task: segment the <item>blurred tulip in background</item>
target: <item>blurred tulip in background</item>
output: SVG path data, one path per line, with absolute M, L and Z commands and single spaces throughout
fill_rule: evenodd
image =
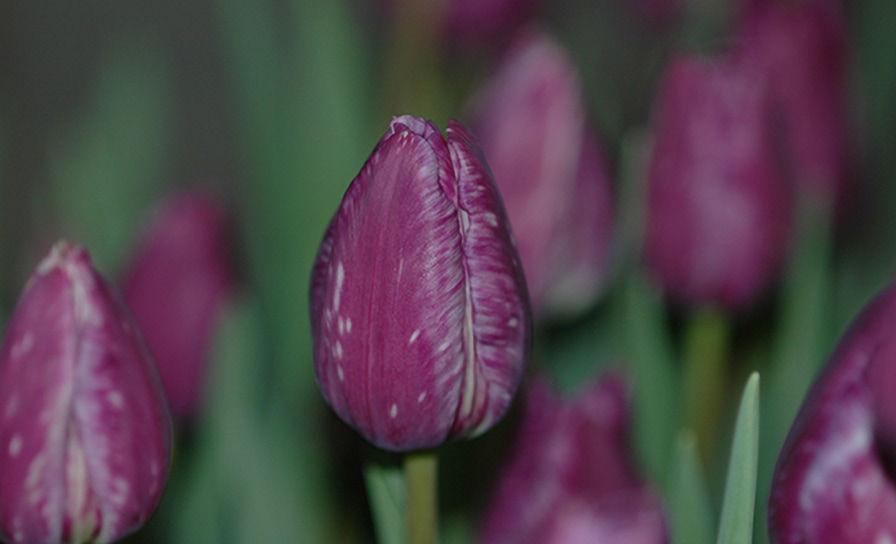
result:
M 638 476 L 629 447 L 630 404 L 627 386 L 619 376 L 606 375 L 595 382 L 588 384 L 572 399 L 564 399 L 554 392 L 544 379 L 537 380 L 531 385 L 526 398 L 525 412 L 510 457 L 502 468 L 495 494 L 487 510 L 481 540 L 488 544 L 510 543 L 611 542 L 622 544 L 661 544 L 667 541 L 662 502 Z
M 163 493 L 171 456 L 171 420 L 155 366 L 130 315 L 94 267 L 85 249 L 60 241 L 35 270 L 10 320 L 0 352 L 0 397 L 3 403 L 0 438 L 4 460 L 0 465 L 0 531 L 5 541 L 18 543 L 111 542 L 137 530 L 150 518 Z
M 517 40 L 496 73 L 475 98 L 472 115 L 474 131 L 479 137 L 505 203 L 523 264 L 536 318 L 567 316 L 580 312 L 593 302 L 607 276 L 613 225 L 613 198 L 607 164 L 597 139 L 586 125 L 581 83 L 568 55 L 557 42 L 544 33 L 530 30 Z
M 758 63 L 768 79 L 776 112 L 776 129 L 782 129 L 789 173 L 802 188 L 825 200 L 834 199 L 842 195 L 848 164 L 847 71 L 846 25 L 842 6 L 834 1 L 819 0 L 810 2 L 772 2 L 758 3 L 748 8 L 740 24 L 739 53 L 749 61 Z
M 739 309 L 750 304 L 774 281 L 785 256 L 792 217 L 792 196 L 775 151 L 767 90 L 754 65 L 736 59 L 687 56 L 673 60 L 660 83 L 653 121 L 655 142 L 650 164 L 646 250 L 647 264 L 656 278 L 674 300 Z
M 207 364 L 218 318 L 226 302 L 232 295 L 235 285 L 232 255 L 232 240 L 228 235 L 227 219 L 222 205 L 209 195 L 198 192 L 190 192 L 171 196 L 159 206 L 149 221 L 122 280 L 123 297 L 134 315 L 155 358 L 174 416 L 181 420 L 193 416 L 202 403 Z

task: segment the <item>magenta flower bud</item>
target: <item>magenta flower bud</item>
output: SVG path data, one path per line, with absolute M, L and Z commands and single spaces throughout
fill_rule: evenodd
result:
M 122 284 L 124 299 L 132 311 L 155 358 L 174 415 L 181 420 L 193 416 L 201 404 L 207 362 L 217 320 L 223 305 L 231 296 L 235 285 L 234 274 L 228 248 L 227 221 L 222 207 L 208 195 L 189 193 L 176 196 L 165 202 L 152 218 L 123 277 Z
M 792 175 L 801 187 L 827 198 L 838 198 L 846 176 L 848 159 L 847 70 L 846 25 L 842 7 L 839 2 L 820 0 L 802 2 L 769 2 L 749 8 L 742 24 L 740 51 L 745 57 L 762 65 L 774 95 Z
M 509 461 L 505 466 L 486 516 L 481 541 L 487 544 L 513 543 L 610 542 L 621 544 L 654 544 L 666 542 L 666 529 L 661 504 L 655 494 L 640 481 L 633 467 L 628 450 L 629 407 L 627 389 L 619 377 L 610 376 L 597 381 L 572 399 L 566 400 L 557 397 L 543 380 L 535 382 L 528 393 L 525 412 Z
M 769 530 L 772 541 L 778 544 L 803 544 L 835 542 L 839 544 L 884 543 L 896 540 L 896 486 L 892 477 L 893 443 L 887 440 L 893 436 L 896 398 L 886 386 L 896 383 L 896 338 L 893 333 L 896 322 L 896 286 L 891 286 L 874 300 L 853 323 L 805 400 L 778 459 L 769 502 Z
M 674 60 L 663 77 L 654 113 L 655 142 L 649 169 L 646 246 L 646 261 L 653 274 L 669 294 L 680 301 L 737 308 L 749 305 L 774 279 L 785 256 L 792 214 L 792 191 L 782 178 L 773 145 L 766 89 L 753 66 L 733 59 L 706 59 L 685 57 Z
M 0 352 L 0 466 L 0 535 L 8 543 L 107 543 L 121 538 L 143 526 L 159 502 L 167 475 L 171 453 L 171 421 L 155 366 L 129 314 L 93 267 L 86 250 L 63 242 L 57 244 L 33 274 L 10 320 Z
M 611 187 L 606 164 L 596 140 L 585 129 L 581 85 L 570 60 L 560 46 L 543 34 L 528 34 L 515 46 L 494 78 L 482 91 L 474 106 L 475 131 L 480 138 L 506 205 L 523 264 L 535 315 L 540 318 L 577 313 L 593 302 L 607 274 L 613 219 Z
M 501 202 L 485 160 L 460 124 L 450 123 L 444 137 L 429 121 L 409 116 L 396 117 L 359 174 L 351 184 L 321 243 L 311 281 L 311 310 L 316 375 L 324 397 L 341 418 L 376 446 L 397 451 L 434 447 L 452 438 L 471 437 L 488 430 L 505 414 L 517 387 L 528 352 L 531 327 L 525 285 Z

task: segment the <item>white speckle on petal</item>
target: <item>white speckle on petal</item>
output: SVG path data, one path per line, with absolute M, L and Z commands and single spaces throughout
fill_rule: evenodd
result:
M 337 375 L 340 382 L 343 382 L 345 378 L 344 373 L 344 371 L 341 365 L 337 365 Z
M 10 355 L 13 359 L 17 359 L 28 353 L 32 348 L 34 344 L 34 338 L 31 332 L 26 333 L 12 346 Z
M 886 532 L 882 532 L 877 535 L 875 542 L 875 544 L 894 544 L 894 540 L 890 534 Z
M 21 436 L 16 432 L 10 440 L 8 448 L 8 452 L 10 457 L 14 458 L 18 456 L 22 449 L 23 445 L 23 440 Z
M 345 275 L 344 267 L 342 262 L 339 262 L 337 266 L 336 277 L 336 281 L 333 298 L 333 310 L 338 312 L 340 306 L 342 290 L 344 285 Z
M 337 340 L 334 346 L 333 350 L 335 358 L 340 359 L 343 357 L 343 348 L 341 342 Z
M 518 319 L 514 317 L 514 318 L 509 319 L 507 323 L 507 326 L 511 328 L 515 328 L 518 324 Z
M 418 395 L 417 400 L 418 403 L 423 403 L 425 400 L 427 395 L 426 391 L 422 392 Z
M 497 216 L 493 213 L 488 212 L 484 214 L 484 219 L 493 227 L 497 227 L 498 223 Z
M 124 407 L 124 396 L 118 391 L 110 391 L 107 395 L 107 399 L 110 405 L 119 410 Z
M 448 341 L 444 341 L 438 348 L 438 352 L 443 352 L 447 350 L 450 346 L 450 342 Z
M 352 329 L 352 321 L 350 317 L 346 317 L 345 323 L 346 333 L 350 333 Z
M 398 412 L 398 408 L 396 403 L 393 403 L 390 408 L 389 414 L 390 418 L 395 419 L 397 416 Z
M 421 332 L 421 330 L 419 329 L 415 329 L 410 336 L 408 343 L 410 345 L 414 343 L 418 338 Z

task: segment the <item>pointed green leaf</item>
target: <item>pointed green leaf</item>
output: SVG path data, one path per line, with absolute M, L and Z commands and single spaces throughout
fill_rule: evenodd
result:
M 670 475 L 670 483 L 666 495 L 667 499 L 666 503 L 671 526 L 672 544 L 710 544 L 713 538 L 714 518 L 703 471 L 697 451 L 696 439 L 692 431 L 684 431 L 679 436 L 676 446 L 675 460 Z
M 759 374 L 754 372 L 748 380 L 743 393 L 735 425 L 717 540 L 717 544 L 750 544 L 753 539 L 753 529 L 756 492 L 759 430 Z
M 378 544 L 404 544 L 406 540 L 406 490 L 402 467 L 396 467 L 377 465 L 368 465 L 364 471 L 364 476 Z

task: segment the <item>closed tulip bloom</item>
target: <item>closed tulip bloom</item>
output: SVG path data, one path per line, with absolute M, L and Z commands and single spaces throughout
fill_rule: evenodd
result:
M 513 543 L 610 542 L 621 544 L 660 544 L 667 541 L 663 511 L 659 499 L 638 477 L 631 461 L 628 443 L 629 410 L 627 389 L 620 378 L 610 375 L 592 384 L 572 399 L 560 399 L 543 380 L 535 382 L 528 393 L 525 411 L 518 435 L 486 515 L 481 541 L 487 544 Z
M 739 308 L 749 305 L 774 279 L 785 255 L 792 213 L 792 192 L 781 174 L 773 144 L 766 89 L 752 65 L 734 59 L 685 57 L 673 61 L 663 77 L 654 113 L 654 148 L 649 168 L 646 246 L 646 261 L 654 276 L 672 297 L 683 302 Z
M 506 412 L 519 382 L 528 351 L 531 326 L 524 280 L 499 196 L 482 155 L 463 128 L 453 121 L 443 136 L 431 123 L 406 115 L 395 119 L 349 188 L 321 243 L 311 281 L 311 314 L 316 375 L 324 397 L 340 417 L 376 446 L 398 452 L 437 446 L 449 439 L 475 436 L 493 426 Z
M 123 277 L 122 288 L 125 301 L 132 311 L 155 358 L 174 415 L 180 420 L 193 416 L 201 404 L 207 362 L 218 316 L 233 290 L 235 281 L 228 245 L 227 222 L 223 209 L 212 197 L 199 193 L 188 193 L 176 196 L 165 202 L 152 218 Z
M 842 340 L 804 402 L 778 460 L 769 501 L 769 532 L 775 544 L 837 543 L 842 544 L 896 542 L 896 486 L 893 479 L 894 437 L 896 433 L 896 400 L 890 387 L 896 382 L 896 338 L 893 333 L 896 322 L 896 287 L 891 286 L 881 294 L 860 314 Z
M 838 197 L 842 192 L 848 161 L 847 68 L 846 25 L 842 7 L 836 1 L 815 0 L 803 2 L 769 2 L 756 5 L 746 11 L 741 30 L 740 53 L 749 59 L 760 64 L 769 80 L 774 99 L 792 176 L 802 188 L 828 199 Z
M 111 543 L 138 529 L 149 518 L 160 499 L 168 471 L 171 452 L 171 421 L 156 369 L 133 321 L 92 265 L 86 250 L 63 242 L 56 245 L 34 272 L 9 322 L 0 354 L 0 455 L 0 533 L 5 541 L 19 543 Z
M 480 93 L 474 104 L 474 128 L 481 141 L 506 205 L 522 260 L 536 318 L 546 318 L 574 314 L 593 302 L 607 274 L 613 218 L 611 186 L 606 162 L 594 136 L 589 133 L 583 122 L 585 114 L 580 81 L 566 53 L 545 34 L 529 33 L 517 43 L 495 76 Z

